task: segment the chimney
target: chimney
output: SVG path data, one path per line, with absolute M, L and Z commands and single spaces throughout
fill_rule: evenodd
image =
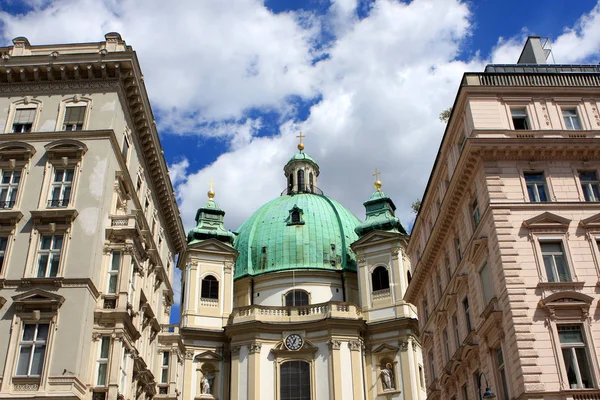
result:
M 548 38 L 543 38 L 544 43 L 542 43 L 542 38 L 538 36 L 529 36 L 520 56 L 516 64 L 546 64 L 549 55 L 551 51 L 549 44 L 550 43 Z

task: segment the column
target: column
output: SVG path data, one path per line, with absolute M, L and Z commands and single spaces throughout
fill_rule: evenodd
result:
M 197 372 L 193 368 L 193 363 L 194 351 L 188 351 L 185 353 L 184 368 L 184 377 L 182 398 L 189 399 L 194 398 L 194 388 L 192 387 L 192 383 L 193 375 Z
M 109 376 L 107 377 L 108 389 L 107 399 L 116 399 L 118 394 L 119 374 L 120 365 L 122 357 L 123 346 L 122 341 L 122 337 L 115 337 L 113 333 L 112 347 L 111 347 L 109 363 Z
M 342 388 L 341 369 L 340 348 L 341 344 L 340 340 L 330 339 L 328 343 L 330 351 L 330 398 L 337 400 L 342 400 Z
M 361 340 L 352 340 L 348 342 L 351 353 L 351 365 L 352 371 L 353 393 L 353 400 L 362 400 L 364 397 L 363 382 L 362 375 L 363 371 L 362 364 L 362 348 L 363 346 Z
M 230 400 L 239 400 L 239 362 L 240 346 L 232 346 L 230 350 L 231 352 L 231 368 L 230 391 L 231 395 Z
M 248 370 L 248 400 L 261 400 L 260 395 L 260 352 L 262 344 L 259 342 L 252 342 L 249 347 Z
M 412 338 L 407 340 L 402 340 L 399 342 L 400 348 L 400 357 L 404 394 L 405 392 L 405 399 L 409 400 L 410 399 L 415 400 L 419 399 L 418 395 L 416 382 L 418 382 L 418 378 L 416 374 L 413 351 L 411 351 L 413 347 Z

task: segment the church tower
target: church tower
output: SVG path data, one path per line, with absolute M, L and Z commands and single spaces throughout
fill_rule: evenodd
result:
M 405 302 L 403 298 L 407 285 L 408 258 L 405 251 L 408 240 L 408 235 L 395 214 L 396 207 L 391 199 L 381 190 L 382 184 L 376 171 L 375 191 L 364 204 L 366 211 L 366 220 L 354 229 L 359 237 L 351 246 L 357 257 L 357 272 L 359 305 L 370 332 L 365 339 L 366 352 L 365 356 L 368 367 L 365 371 L 365 376 L 370 393 L 369 398 L 376 398 L 397 393 L 403 393 L 405 398 L 418 399 L 422 393 L 417 382 L 423 383 L 423 364 L 420 344 L 418 340 L 418 330 L 416 310 L 414 306 Z
M 223 329 L 233 309 L 233 270 L 238 253 L 233 246 L 234 234 L 225 229 L 223 222 L 225 213 L 214 200 L 215 194 L 211 187 L 208 194 L 208 202 L 198 210 L 196 217 L 197 226 L 189 232 L 187 249 L 182 255 L 182 291 L 183 295 L 180 327 L 186 351 L 185 358 L 185 374 L 183 392 L 184 398 L 193 398 L 195 394 L 202 394 L 194 398 L 223 399 L 226 395 L 230 367 L 227 347 L 224 340 Z

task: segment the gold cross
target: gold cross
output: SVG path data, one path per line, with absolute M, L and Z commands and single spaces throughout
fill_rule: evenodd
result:
M 211 192 L 212 191 L 213 191 L 214 182 L 212 178 L 211 178 L 209 182 Z
M 307 137 L 303 135 L 301 131 L 300 134 L 297 136 L 296 137 L 300 139 L 300 144 L 302 144 L 302 139 L 305 137 Z
M 376 167 L 375 172 L 376 173 L 372 175 L 375 176 L 376 180 L 378 180 L 378 175 L 379 177 L 380 173 L 377 169 Z

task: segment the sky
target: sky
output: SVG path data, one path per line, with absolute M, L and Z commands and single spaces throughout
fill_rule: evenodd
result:
M 409 205 L 422 197 L 445 127 L 438 117 L 440 112 L 452 105 L 464 71 L 481 71 L 488 63 L 515 63 L 528 35 L 550 36 L 555 63 L 598 63 L 600 59 L 600 3 L 592 0 L 563 1 L 483 0 L 292 0 L 170 0 L 0 0 L 0 45 L 10 45 L 13 37 L 26 36 L 33 45 L 104 40 L 105 33 L 117 30 L 138 55 L 186 230 L 194 225 L 195 211 L 206 202 L 210 178 L 215 181 L 216 200 L 226 212 L 226 227 L 233 231 L 259 207 L 280 194 L 286 185 L 283 167 L 296 150 L 298 132 L 304 132 L 305 151 L 320 164 L 319 188 L 364 220 L 363 202 L 372 194 L 375 168 L 382 172 L 383 191 L 395 201 L 398 217 L 409 230 L 415 217 Z

